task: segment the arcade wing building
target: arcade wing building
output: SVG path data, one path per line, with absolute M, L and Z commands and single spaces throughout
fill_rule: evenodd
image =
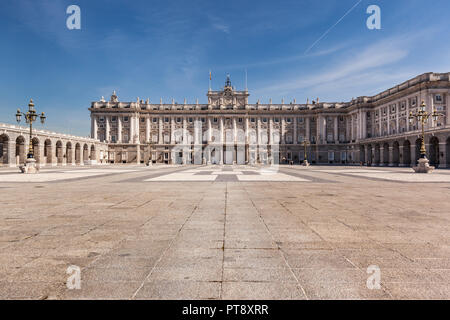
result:
M 208 103 L 178 104 L 173 99 L 171 104 L 155 103 L 138 99 L 134 102 L 121 102 L 114 91 L 108 102 L 104 98 L 91 104 L 91 137 L 109 143 L 108 161 L 112 163 L 141 163 L 220 164 L 301 163 L 304 159 L 305 139 L 307 143 L 307 157 L 309 162 L 319 164 L 366 164 L 392 166 L 412 166 L 419 157 L 421 129 L 418 123 L 408 121 L 409 114 L 417 110 L 423 100 L 426 104 L 428 113 L 434 110 L 443 115 L 436 120 L 427 122 L 425 141 L 431 164 L 441 168 L 450 166 L 450 115 L 448 109 L 450 90 L 450 73 L 425 73 L 372 97 L 362 96 L 348 102 L 330 103 L 317 100 L 300 105 L 295 101 L 276 103 L 275 102 L 248 104 L 249 92 L 235 90 L 228 76 L 223 90 L 217 91 L 207 90 Z

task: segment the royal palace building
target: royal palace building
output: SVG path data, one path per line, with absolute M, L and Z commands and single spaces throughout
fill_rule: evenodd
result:
M 448 110 L 450 95 L 450 73 L 426 73 L 371 97 L 365 96 L 346 102 L 333 103 L 316 100 L 301 105 L 295 101 L 276 103 L 271 102 L 248 104 L 249 90 L 238 91 L 232 86 L 229 76 L 223 89 L 219 91 L 207 90 L 207 104 L 190 103 L 155 103 L 138 99 L 134 102 L 121 102 L 114 91 L 108 102 L 104 98 L 91 104 L 91 134 L 93 139 L 108 143 L 107 161 L 111 163 L 128 163 L 237 164 L 281 163 L 298 164 L 304 160 L 305 152 L 309 162 L 314 164 L 365 164 L 385 166 L 413 166 L 419 157 L 421 126 L 417 121 L 409 121 L 409 115 L 418 111 L 420 104 L 424 100 L 428 112 L 437 111 L 440 115 L 436 121 L 430 119 L 425 126 L 425 142 L 430 163 L 440 168 L 450 167 L 450 114 Z

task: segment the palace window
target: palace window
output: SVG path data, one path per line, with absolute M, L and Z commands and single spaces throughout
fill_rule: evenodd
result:
M 167 116 L 164 120 L 164 122 L 168 123 L 169 122 L 169 118 Z
M 124 118 L 124 122 L 128 122 L 129 121 L 129 117 L 128 116 L 124 116 L 123 120 Z
M 238 122 L 241 123 L 243 122 L 243 118 L 238 118 Z
M 145 118 L 143 116 L 141 119 L 142 124 L 143 123 L 145 122 Z
M 298 118 L 298 122 L 301 123 L 305 122 L 304 121 L 304 119 L 302 118 Z
M 182 121 L 181 118 L 177 118 L 176 121 L 178 123 L 180 123 Z
M 201 118 L 201 122 L 204 123 L 205 123 L 206 119 L 205 118 Z
M 252 118 L 250 119 L 253 124 L 255 122 L 255 118 Z
M 111 119 L 112 122 L 116 122 L 117 121 L 117 117 L 116 116 L 112 116 Z
M 158 122 L 158 118 L 152 118 L 153 123 L 157 123 Z
M 265 124 L 267 122 L 267 118 L 263 118 L 262 120 Z
M 105 120 L 104 116 L 100 116 L 99 118 L 99 122 L 104 122 Z
M 116 136 L 114 135 L 111 136 L 111 140 L 114 144 L 116 141 Z
M 193 118 L 191 117 L 187 120 L 191 123 L 193 122 Z
M 440 94 L 436 94 L 435 97 L 435 101 L 438 102 L 442 102 L 442 96 Z
M 213 122 L 216 123 L 218 122 L 218 118 L 213 118 Z
M 274 122 L 277 123 L 279 122 L 279 118 L 274 118 Z
M 292 121 L 292 119 L 290 118 L 286 118 L 286 122 L 289 123 L 293 122 Z

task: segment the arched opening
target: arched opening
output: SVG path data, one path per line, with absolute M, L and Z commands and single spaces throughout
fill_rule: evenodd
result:
M 39 147 L 40 143 L 38 138 L 36 137 L 35 136 L 32 140 L 33 155 L 36 162 L 38 165 L 40 162 L 40 152 Z
M 435 136 L 430 139 L 429 154 L 430 165 L 434 166 L 437 168 L 439 167 L 440 161 L 439 156 L 440 158 L 439 145 L 439 139 Z
M 79 165 L 81 162 L 81 148 L 79 143 L 78 142 L 75 146 L 75 164 Z
M 9 138 L 6 134 L 2 134 L 1 136 L 0 134 L 0 165 L 6 165 L 10 164 L 8 162 L 9 148 L 8 144 L 9 142 Z
M 71 164 L 73 163 L 72 154 L 73 154 L 72 151 L 72 146 L 71 142 L 67 142 L 66 147 L 66 162 L 67 164 Z
M 420 157 L 421 142 L 422 142 L 420 138 L 415 141 L 415 162 L 416 164 Z
M 95 146 L 93 145 L 91 145 L 90 152 L 90 160 L 96 160 L 96 155 Z
M 84 144 L 83 149 L 83 161 L 86 165 L 86 163 L 89 159 L 89 149 L 87 144 Z
M 448 137 L 446 141 L 446 167 L 449 168 L 450 168 L 450 137 Z
M 389 144 L 387 143 L 386 142 L 383 146 L 383 164 L 386 166 L 390 165 L 389 164 L 389 155 L 390 151 L 389 148 Z
M 406 140 L 403 144 L 403 165 L 408 167 L 411 166 L 411 144 L 409 140 Z
M 62 165 L 63 163 L 64 154 L 63 153 L 63 145 L 61 141 L 57 141 L 56 146 L 56 151 L 57 163 L 58 165 Z
M 46 164 L 52 164 L 52 150 L 51 141 L 50 139 L 46 139 L 44 145 L 44 156 L 46 160 Z
M 378 144 L 376 145 L 375 146 L 375 158 L 374 162 L 376 165 L 380 165 L 380 145 Z
M 396 140 L 393 144 L 393 165 L 395 166 L 399 166 L 400 164 L 400 149 L 399 144 Z
M 365 156 L 365 147 L 364 145 L 360 145 L 360 160 L 361 164 L 365 164 L 366 161 Z
M 367 160 L 366 162 L 368 166 L 372 165 L 373 161 L 373 158 L 372 147 L 373 146 L 369 145 L 367 147 Z
M 15 152 L 16 159 L 16 165 L 20 165 L 25 163 L 26 156 L 25 152 L 25 138 L 22 136 L 20 136 L 16 138 L 16 154 Z

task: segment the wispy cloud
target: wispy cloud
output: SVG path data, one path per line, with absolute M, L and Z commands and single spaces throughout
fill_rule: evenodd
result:
M 284 81 L 274 86 L 270 86 L 257 91 L 266 92 L 272 92 L 289 93 L 300 89 L 311 88 L 318 86 L 322 86 L 327 83 L 333 83 L 337 81 L 342 81 L 350 77 L 360 74 L 366 73 L 376 68 L 384 67 L 399 61 L 408 56 L 409 52 L 408 46 L 409 40 L 397 37 L 383 40 L 370 45 L 358 53 L 349 55 L 350 57 L 333 67 L 327 66 L 325 70 L 315 75 L 304 77 L 304 76 L 292 78 L 288 81 Z

